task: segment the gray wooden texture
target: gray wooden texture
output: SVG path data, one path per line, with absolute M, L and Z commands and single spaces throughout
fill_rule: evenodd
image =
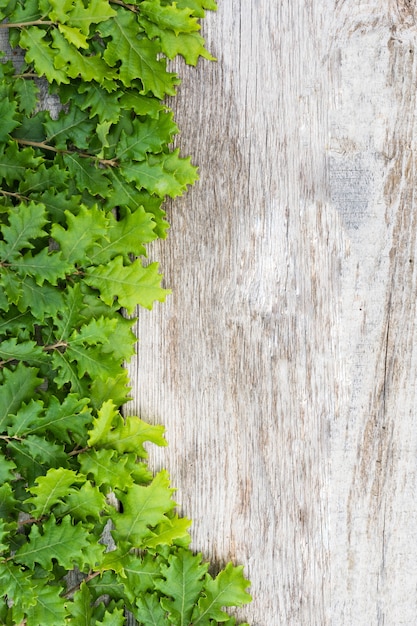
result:
M 166 425 L 169 448 L 149 451 L 153 468 L 168 467 L 184 514 L 193 518 L 193 547 L 220 565 L 230 560 L 243 565 L 252 582 L 253 603 L 235 613 L 255 626 L 393 626 L 417 624 L 417 562 L 416 233 L 416 51 L 417 11 L 414 3 L 403 0 L 221 0 L 218 13 L 207 17 L 202 30 L 218 63 L 200 63 L 196 70 L 179 67 L 184 81 L 174 104 L 182 134 L 178 145 L 200 165 L 200 183 L 169 209 L 172 228 L 169 240 L 152 247 L 150 257 L 160 261 L 172 294 L 167 303 L 139 313 L 137 358 L 130 364 L 135 396 L 128 411 Z

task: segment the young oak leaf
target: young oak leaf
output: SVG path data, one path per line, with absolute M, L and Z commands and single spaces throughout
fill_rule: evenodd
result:
M 146 250 L 143 244 L 151 242 L 157 238 L 155 231 L 155 222 L 152 214 L 147 213 L 144 208 L 140 206 L 132 213 L 129 209 L 125 209 L 125 214 L 122 219 L 116 220 L 111 213 L 108 217 L 109 223 L 107 239 L 102 239 L 94 248 L 90 255 L 91 261 L 96 265 L 103 264 L 115 256 L 122 255 L 125 261 L 128 261 L 129 255 L 133 254 L 137 256 L 146 254 Z
M 159 425 L 152 425 L 135 416 L 128 416 L 124 418 L 116 408 L 112 401 L 108 401 L 103 404 L 93 422 L 88 441 L 90 447 L 115 449 L 120 455 L 131 452 L 142 458 L 147 458 L 148 454 L 144 446 L 144 442 L 150 442 L 160 446 L 166 446 L 167 443 L 163 435 L 165 430 L 163 426 Z
M 76 565 L 82 570 L 87 565 L 94 567 L 97 561 L 101 559 L 104 547 L 96 543 L 96 551 L 95 555 L 88 549 L 91 548 L 88 531 L 82 523 L 74 525 L 69 515 L 65 516 L 59 524 L 53 515 L 43 525 L 42 534 L 37 525 L 32 525 L 27 544 L 23 544 L 17 551 L 14 558 L 16 562 L 31 568 L 38 564 L 46 571 L 52 571 L 54 560 L 69 571 Z
M 22 249 L 34 247 L 33 242 L 35 239 L 44 237 L 48 234 L 43 228 L 48 222 L 44 205 L 31 202 L 27 205 L 21 203 L 18 207 L 14 207 L 9 210 L 9 224 L 1 226 L 1 233 L 4 239 L 0 243 L 0 255 L 2 259 L 9 262 L 20 256 Z
M 79 263 L 83 262 L 96 241 L 106 236 L 108 229 L 108 219 L 104 212 L 96 206 L 90 207 L 81 206 L 77 216 L 69 211 L 65 211 L 65 215 L 67 227 L 66 228 L 57 223 L 53 225 L 51 231 L 51 235 L 54 240 L 59 243 L 62 255 L 65 260 L 70 263 Z
M 13 140 L 8 143 L 2 143 L 0 146 L 0 178 L 6 182 L 10 186 L 14 185 L 19 181 L 24 180 L 28 173 L 28 170 L 36 170 L 43 161 L 43 157 L 35 156 L 34 148 L 28 147 L 20 149 L 16 141 Z
M 33 517 L 39 518 L 50 513 L 53 507 L 61 502 L 76 490 L 70 488 L 76 484 L 85 482 L 86 478 L 78 474 L 75 471 L 61 467 L 57 469 L 53 468 L 49 469 L 45 476 L 39 476 L 36 480 L 36 485 L 29 487 L 28 492 L 32 495 L 26 501 L 33 506 L 31 513 Z
M 211 620 L 216 620 L 220 622 L 226 621 L 230 617 L 221 609 L 226 606 L 240 606 L 251 601 L 251 597 L 246 590 L 250 582 L 243 577 L 243 566 L 234 567 L 232 563 L 228 563 L 226 567 L 213 579 L 208 573 L 206 576 L 203 595 L 193 609 L 191 622 L 196 626 L 208 626 L 212 623 Z
M 66 623 L 66 618 L 68 614 L 65 597 L 62 597 L 63 588 L 58 586 L 38 585 L 35 591 L 36 597 L 36 604 L 30 606 L 27 612 L 27 618 L 25 622 L 26 626 L 39 626 L 40 623 L 43 626 L 54 626 Z
M 55 515 L 60 518 L 66 515 L 70 515 L 72 519 L 77 521 L 81 520 L 85 522 L 92 519 L 99 521 L 103 513 L 108 507 L 105 496 L 98 488 L 88 481 L 81 485 L 79 489 L 71 490 L 62 500 L 55 509 Z
M 153 593 L 147 593 L 139 596 L 136 600 L 136 606 L 131 608 L 136 619 L 142 624 L 156 626 L 167 626 L 166 614 L 160 603 L 158 595 Z
M 80 0 L 47 0 L 52 9 L 49 14 L 50 19 L 79 29 L 85 36 L 89 35 L 91 25 L 106 21 L 113 17 L 116 13 L 111 7 L 108 0 L 89 0 L 87 6 Z
M 81 472 L 93 480 L 98 487 L 104 488 L 106 492 L 116 489 L 126 490 L 133 485 L 134 480 L 131 473 L 132 465 L 131 460 L 133 457 L 136 464 L 136 455 L 118 455 L 115 450 L 108 449 L 91 449 L 78 456 Z
M 116 72 L 108 67 L 99 54 L 82 54 L 78 48 L 70 43 L 64 35 L 58 30 L 54 30 L 51 35 L 53 41 L 52 48 L 56 50 L 56 56 L 54 60 L 54 64 L 57 70 L 64 72 L 66 76 L 73 79 L 80 78 L 85 81 L 89 82 L 94 80 L 103 85 L 108 85 L 116 76 Z
M 158 0 L 144 0 L 140 5 L 140 15 L 145 15 L 148 19 L 156 24 L 163 30 L 172 30 L 177 36 L 181 33 L 187 33 L 201 30 L 197 17 L 193 16 L 193 11 L 187 6 L 180 8 L 176 2 L 174 5 L 164 5 Z
M 133 181 L 138 189 L 145 189 L 151 194 L 156 194 L 162 198 L 168 196 L 173 198 L 181 195 L 187 189 L 187 185 L 193 184 L 198 178 L 197 169 L 191 165 L 190 158 L 179 158 L 179 148 L 170 153 L 164 153 L 153 155 L 148 155 L 145 161 L 137 162 L 122 162 L 120 165 L 120 172 L 129 182 Z
M 167 145 L 178 131 L 178 126 L 172 121 L 173 113 L 160 112 L 158 118 L 154 119 L 147 117 L 143 120 L 133 120 L 130 134 L 123 131 L 115 147 L 116 153 L 116 158 L 120 161 L 141 161 L 145 159 L 147 153 L 157 153 L 161 152 L 163 147 Z
M 47 31 L 35 26 L 30 26 L 23 29 L 20 34 L 19 45 L 26 50 L 25 59 L 28 64 L 32 63 L 36 71 L 39 76 L 45 76 L 50 83 L 55 82 L 59 84 L 64 83 L 69 83 L 70 79 L 66 72 L 62 67 L 57 69 L 56 64 L 59 53 L 51 47 L 48 37 Z
M 176 515 L 171 518 L 167 518 L 158 524 L 143 541 L 144 546 L 148 549 L 155 549 L 160 545 L 171 546 L 179 541 L 189 543 L 190 539 L 189 530 L 192 521 L 186 518 L 181 518 Z
M 161 287 L 162 276 L 158 272 L 158 263 L 152 263 L 144 268 L 139 258 L 125 267 L 122 256 L 117 256 L 105 265 L 86 267 L 84 281 L 90 286 L 98 290 L 103 301 L 110 306 L 117 300 L 119 305 L 125 308 L 130 315 L 138 304 L 150 310 L 155 301 L 164 302 L 170 291 Z
M 168 558 L 168 565 L 161 565 L 161 572 L 164 578 L 156 581 L 155 585 L 158 590 L 166 596 L 161 601 L 162 606 L 169 614 L 170 620 L 178 626 L 188 626 L 191 621 L 191 615 L 204 587 L 206 574 L 208 569 L 208 563 L 201 563 L 201 554 L 193 555 L 189 550 L 179 549 L 176 554 L 171 554 Z
M 26 366 L 21 361 L 14 370 L 4 369 L 2 381 L 0 387 L 0 432 L 4 432 L 6 428 L 11 422 L 11 416 L 19 410 L 23 402 L 32 398 L 35 389 L 42 383 L 42 379 L 38 377 L 38 369 Z
M 167 95 L 175 95 L 175 87 L 179 82 L 175 73 L 168 72 L 166 68 L 166 59 L 159 58 L 160 50 L 157 41 L 152 41 L 138 34 L 138 23 L 134 12 L 117 9 L 117 14 L 114 18 L 99 25 L 98 29 L 103 38 L 109 39 L 102 57 L 111 68 L 118 66 L 118 74 L 123 84 L 128 87 L 137 79 L 141 81 L 143 88 L 138 93 L 143 94 L 151 93 L 159 99 L 163 99 Z
M 174 490 L 170 488 L 169 475 L 164 469 L 157 474 L 152 482 L 147 486 L 134 485 L 126 492 L 116 492 L 123 506 L 123 514 L 116 511 L 110 514 L 114 524 L 113 536 L 116 542 L 125 542 L 134 547 L 139 548 L 143 547 L 143 539 L 148 534 L 150 526 L 155 526 L 165 518 L 165 514 L 172 510 L 176 506 L 171 496 Z

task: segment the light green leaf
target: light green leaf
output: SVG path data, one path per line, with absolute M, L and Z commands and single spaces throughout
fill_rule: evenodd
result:
M 73 526 L 70 516 L 64 517 L 59 525 L 52 514 L 48 521 L 42 525 L 42 534 L 37 525 L 32 525 L 28 542 L 18 549 L 15 556 L 15 561 L 28 567 L 33 568 L 37 562 L 47 571 L 51 571 L 53 566 L 53 559 L 69 571 L 76 565 L 82 569 L 86 563 L 86 552 L 89 545 L 88 532 L 81 523 Z
M 192 623 L 196 626 L 209 626 L 212 620 L 216 620 L 219 622 L 225 622 L 230 617 L 221 609 L 226 606 L 240 606 L 251 601 L 251 597 L 246 590 L 250 582 L 243 577 L 243 566 L 234 567 L 231 562 L 219 573 L 214 580 L 207 573 L 204 591 L 204 596 L 199 601 L 192 614 Z
M 39 476 L 36 480 L 36 485 L 29 488 L 28 491 L 33 495 L 26 501 L 33 506 L 32 515 L 39 518 L 50 513 L 52 509 L 56 504 L 61 503 L 67 496 L 76 490 L 70 488 L 73 484 L 85 482 L 85 477 L 78 475 L 75 471 L 63 468 L 56 469 L 52 468 L 48 470 L 45 476 Z
M 107 240 L 103 240 L 96 246 L 90 255 L 91 261 L 95 264 L 105 263 L 116 256 L 122 255 L 127 262 L 129 254 L 144 255 L 146 251 L 142 243 L 147 243 L 153 241 L 157 236 L 154 231 L 155 227 L 155 223 L 152 214 L 147 213 L 143 207 L 138 207 L 134 214 L 126 208 L 125 215 L 122 219 L 116 220 L 110 213 Z
M 0 144 L 0 177 L 9 185 L 13 185 L 18 181 L 24 180 L 27 175 L 29 170 L 39 167 L 43 159 L 35 155 L 34 150 L 30 147 L 19 149 L 18 144 L 14 141 Z
M 139 622 L 148 626 L 167 626 L 166 614 L 160 603 L 158 596 L 155 594 L 145 594 L 138 597 L 136 601 L 136 608 L 133 609 L 133 613 L 135 617 Z
M 96 241 L 102 238 L 107 234 L 108 226 L 108 219 L 103 211 L 96 206 L 89 208 L 81 206 L 77 216 L 66 210 L 65 215 L 67 226 L 66 228 L 58 224 L 54 224 L 51 230 L 51 236 L 59 243 L 63 258 L 70 263 L 79 263 L 85 260 L 86 255 Z
M 175 34 L 192 32 L 200 30 L 200 26 L 196 17 L 193 17 L 193 11 L 187 6 L 179 7 L 177 3 L 170 5 L 162 4 L 160 0 L 144 0 L 140 5 L 140 15 L 145 15 L 148 19 L 156 24 L 163 30 L 172 30 Z
M 58 29 L 68 42 L 68 43 L 73 45 L 77 48 L 89 49 L 89 44 L 87 38 L 78 28 L 70 27 L 63 24 L 58 24 Z
M 187 185 L 193 184 L 198 178 L 197 169 L 191 165 L 190 158 L 180 158 L 178 149 L 171 153 L 148 156 L 146 160 L 139 162 L 129 162 L 120 164 L 120 173 L 129 181 L 134 183 L 138 189 L 145 189 L 151 194 L 155 194 L 161 197 L 169 196 L 173 198 L 182 194 L 187 189 Z
M 49 15 L 52 20 L 56 20 L 77 28 L 85 35 L 89 35 L 90 28 L 92 24 L 96 24 L 108 20 L 114 16 L 115 12 L 111 7 L 108 0 L 89 0 L 87 6 L 80 0 L 72 0 L 63 4 L 62 0 L 48 0 L 53 10 Z
M 132 314 L 137 304 L 151 310 L 155 301 L 163 302 L 170 291 L 160 287 L 162 277 L 158 272 L 158 263 L 153 263 L 144 268 L 139 258 L 129 265 L 123 265 L 123 256 L 118 256 L 105 265 L 100 265 L 96 267 L 88 267 L 85 271 L 85 282 L 92 287 L 98 289 L 103 302 L 111 306 L 116 298 L 120 306 L 125 307 L 128 313 Z
M 38 376 L 38 370 L 24 365 L 20 362 L 14 370 L 4 369 L 3 380 L 0 386 L 0 432 L 4 432 L 5 428 L 10 422 L 10 416 L 16 413 L 19 409 L 23 402 L 31 398 L 36 388 L 41 384 L 42 380 Z
M 102 449 L 96 450 L 92 449 L 80 454 L 78 458 L 81 470 L 84 474 L 93 480 L 96 485 L 102 488 L 104 487 L 106 492 L 116 489 L 122 490 L 126 490 L 130 488 L 134 482 L 141 484 L 148 484 L 152 479 L 152 475 L 145 464 L 136 462 L 137 456 L 133 453 L 128 453 L 121 455 L 117 454 L 115 450 L 109 449 Z
M 57 51 L 52 49 L 49 42 L 45 39 L 48 37 L 47 31 L 35 26 L 30 26 L 23 29 L 20 35 L 19 44 L 22 48 L 27 50 L 25 57 L 26 62 L 33 64 L 39 76 L 45 76 L 50 83 L 55 81 L 59 84 L 64 83 L 69 83 L 70 80 L 65 70 L 56 67 L 55 64 L 58 55 Z
M 45 585 L 40 587 L 38 582 L 36 590 L 36 604 L 28 608 L 26 626 L 38 626 L 42 623 L 42 626 L 56 626 L 59 624 L 64 624 L 67 615 L 66 602 L 61 595 L 64 589 L 56 586 L 49 586 Z
M 105 447 L 117 450 L 121 454 L 132 452 L 143 458 L 147 458 L 147 452 L 144 447 L 144 442 L 151 442 L 156 445 L 163 446 L 167 445 L 166 441 L 163 436 L 165 428 L 160 425 L 152 425 L 143 421 L 135 416 L 122 417 L 112 401 L 107 401 L 98 412 L 98 416 L 94 420 L 88 441 L 89 447 Z
M 58 518 L 68 514 L 73 519 L 78 521 L 81 520 L 85 522 L 90 519 L 99 521 L 104 511 L 108 508 L 105 497 L 96 486 L 92 486 L 90 482 L 85 482 L 78 490 L 71 490 L 68 494 L 56 508 L 55 513 Z
M 145 537 L 143 542 L 146 547 L 154 549 L 161 545 L 171 546 L 178 540 L 190 539 L 188 530 L 191 524 L 191 519 L 175 517 L 165 519 L 155 527 L 149 536 Z
M 3 97 L 0 101 L 0 117 L 1 121 L 0 132 L 0 142 L 4 142 L 10 139 L 10 134 L 19 124 L 16 104 L 7 99 Z
M 98 27 L 101 34 L 104 38 L 110 38 L 103 56 L 110 67 L 118 66 L 118 72 L 120 79 L 125 86 L 129 86 L 138 78 L 144 87 L 139 91 L 142 95 L 150 92 L 162 100 L 166 95 L 175 95 L 175 86 L 179 81 L 174 73 L 169 73 L 166 69 L 166 62 L 164 58 L 159 58 L 160 50 L 157 43 L 139 35 L 139 30 L 136 17 L 133 12 L 117 9 L 117 17 L 102 24 Z
M 0 254 L 2 259 L 10 261 L 17 258 L 23 248 L 33 248 L 33 240 L 47 235 L 43 228 L 47 222 L 45 207 L 32 201 L 29 205 L 21 204 L 15 208 L 10 208 L 9 213 L 9 225 L 4 225 L 1 229 L 4 241 L 0 242 Z
M 0 358 L 4 363 L 10 361 L 25 361 L 34 364 L 40 364 L 47 360 L 47 356 L 42 347 L 37 345 L 36 342 L 30 341 L 25 341 L 19 342 L 15 336 L 11 338 L 0 342 Z
M 115 529 L 112 533 L 117 542 L 126 542 L 133 547 L 140 548 L 143 544 L 143 538 L 149 533 L 149 526 L 154 526 L 159 523 L 165 518 L 165 514 L 175 508 L 175 503 L 172 499 L 172 494 L 174 490 L 170 488 L 169 477 L 166 471 L 161 471 L 155 477 L 151 484 L 147 486 L 134 485 L 125 493 L 121 491 L 117 494 L 123 505 L 123 513 L 114 512 L 111 516 L 113 520 Z
M 201 563 L 201 554 L 194 555 L 188 550 L 181 549 L 175 554 L 171 554 L 168 558 L 169 565 L 161 565 L 161 572 L 164 578 L 159 580 L 155 584 L 156 588 L 167 597 L 161 600 L 162 607 L 169 613 L 170 621 L 179 626 L 188 626 L 191 621 L 191 616 L 194 608 L 204 587 L 205 578 L 208 568 L 208 563 Z

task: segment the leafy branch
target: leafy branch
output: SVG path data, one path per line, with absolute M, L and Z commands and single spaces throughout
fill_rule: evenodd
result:
M 125 624 L 128 612 L 138 625 L 209 626 L 220 622 L 232 626 L 237 622 L 226 609 L 250 601 L 242 567 L 229 564 L 216 575 L 209 574 L 209 565 L 190 549 L 189 520 L 178 515 L 167 471 L 151 472 L 147 464 L 148 445 L 166 446 L 163 427 L 122 413 L 130 391 L 125 363 L 133 356 L 137 340 L 133 330 L 138 305 L 148 309 L 168 296 L 157 263 L 147 260 L 147 244 L 168 234 L 163 200 L 181 195 L 197 178 L 197 169 L 171 145 L 178 128 L 164 98 L 174 94 L 180 78 L 168 70 L 167 60 L 180 55 L 192 66 L 201 58 L 212 59 L 198 30 L 206 10 L 216 9 L 214 0 L 144 0 L 126 3 L 121 0 L 29 0 L 0 2 L 0 28 L 7 32 L 12 46 L 23 48 L 26 61 L 18 69 L 10 62 L 0 63 L 0 329 L 0 624 L 35 626 Z M 42 106 L 38 77 L 45 77 L 61 111 L 55 120 Z M 80 582 L 67 582 L 76 572 Z

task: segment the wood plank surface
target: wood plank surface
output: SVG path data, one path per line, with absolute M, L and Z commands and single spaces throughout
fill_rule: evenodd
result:
M 202 30 L 218 63 L 200 63 L 197 69 L 179 68 L 184 78 L 175 106 L 182 134 L 178 144 L 200 165 L 200 183 L 169 209 L 172 228 L 169 240 L 153 247 L 150 256 L 161 261 L 167 284 L 174 292 L 166 304 L 138 313 L 139 352 L 130 369 L 136 395 L 128 410 L 167 426 L 168 449 L 151 450 L 151 464 L 169 468 L 184 513 L 193 519 L 193 547 L 221 565 L 230 559 L 243 565 L 252 582 L 253 603 L 235 614 L 255 626 L 326 625 L 415 625 L 417 621 L 417 541 L 416 254 L 417 215 L 415 199 L 416 75 L 416 7 L 405 0 L 297 0 L 221 0 L 218 13 L 207 17 Z

